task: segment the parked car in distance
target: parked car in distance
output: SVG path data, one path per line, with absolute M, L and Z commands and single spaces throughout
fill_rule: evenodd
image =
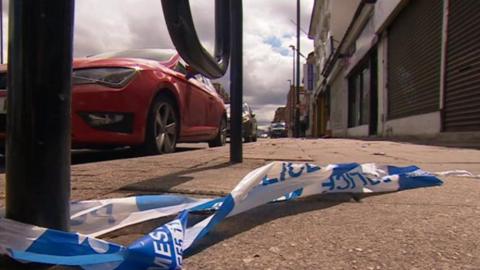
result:
M 244 142 L 248 143 L 249 142 L 256 142 L 257 140 L 257 121 L 253 112 L 250 106 L 246 103 L 244 103 L 242 107 L 242 137 L 244 138 Z M 226 104 L 225 107 L 226 107 L 227 117 L 227 137 L 231 136 L 230 135 L 230 104 Z
M 262 138 L 268 138 L 269 136 L 270 135 L 266 132 L 262 132 L 259 137 Z
M 270 137 L 272 138 L 287 137 L 288 135 L 286 124 L 285 122 L 275 122 L 271 124 L 270 129 Z
M 103 148 L 123 146 L 132 146 L 150 154 L 174 152 L 177 142 L 208 142 L 211 147 L 225 145 L 227 119 L 223 101 L 216 92 L 209 79 L 200 75 L 188 74 L 187 66 L 175 50 L 139 49 L 106 53 L 74 60 L 72 79 L 72 108 L 71 112 L 72 126 L 72 148 Z M 5 138 L 5 111 L 0 111 L 1 134 L 0 139 Z M 8 93 L 4 86 L 0 93 L 0 103 L 3 104 Z M 6 64 L 0 70 L 0 76 L 6 76 Z

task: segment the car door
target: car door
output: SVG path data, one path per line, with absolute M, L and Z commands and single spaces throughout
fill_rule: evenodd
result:
M 216 134 L 218 128 L 220 123 L 221 117 L 223 113 L 224 105 L 219 101 L 218 94 L 215 88 L 211 82 L 208 78 L 203 77 L 203 80 L 205 87 L 206 92 L 209 94 L 209 106 L 208 106 L 206 122 L 208 127 L 210 127 L 212 132 Z
M 193 141 L 202 140 L 202 137 L 208 137 L 208 128 L 205 121 L 207 116 L 208 102 L 209 102 L 208 95 L 202 90 L 203 84 L 195 78 L 187 78 L 187 73 L 183 64 L 180 61 L 175 69 L 175 75 L 179 80 L 177 85 L 180 89 L 181 93 L 180 97 L 182 100 L 181 116 L 182 130 L 180 135 L 184 141 Z

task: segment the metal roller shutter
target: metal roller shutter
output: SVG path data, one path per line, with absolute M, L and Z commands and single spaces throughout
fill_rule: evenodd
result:
M 415 0 L 409 2 L 407 6 L 403 9 L 388 30 L 388 120 L 437 111 L 439 110 L 440 77 L 442 22 L 443 1 L 437 0 Z
M 451 0 L 449 6 L 448 36 L 447 51 L 447 71 L 445 95 L 444 120 L 444 131 L 480 131 L 480 1 L 476 0 Z

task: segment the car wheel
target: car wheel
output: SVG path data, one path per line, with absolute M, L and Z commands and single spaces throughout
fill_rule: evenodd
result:
M 219 128 L 219 130 L 215 138 L 212 140 L 208 142 L 210 148 L 211 147 L 218 147 L 222 146 L 226 144 L 227 127 L 225 118 L 223 117 L 222 117 Z
M 169 98 L 162 96 L 156 99 L 150 111 L 147 124 L 147 131 L 144 147 L 145 152 L 149 154 L 156 154 L 171 153 L 175 151 L 175 150 L 179 128 L 178 116 L 173 102 Z

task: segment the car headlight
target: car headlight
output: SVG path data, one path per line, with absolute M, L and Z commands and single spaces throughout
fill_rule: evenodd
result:
M 72 82 L 74 85 L 85 84 L 99 84 L 114 88 L 122 88 L 133 78 L 137 71 L 136 69 L 126 68 L 90 68 L 86 69 L 82 69 L 74 70 L 72 76 Z

